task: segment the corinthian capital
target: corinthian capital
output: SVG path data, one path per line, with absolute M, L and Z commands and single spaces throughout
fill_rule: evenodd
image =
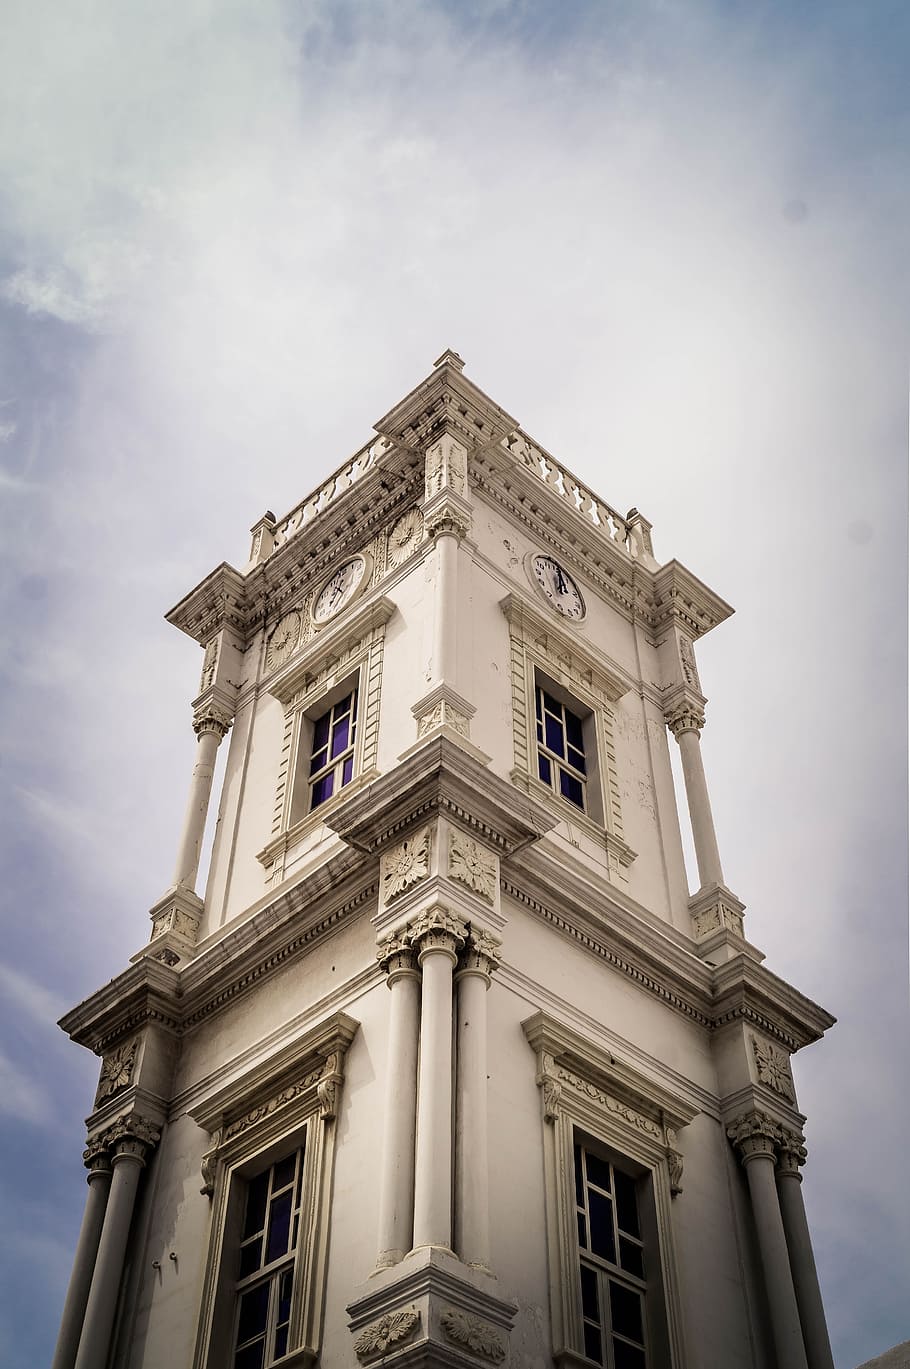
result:
M 472 973 L 482 975 L 488 984 L 501 959 L 501 939 L 493 933 L 482 927 L 471 927 L 459 961 L 459 973 L 464 974 Z
M 705 714 L 703 709 L 700 705 L 693 702 L 686 701 L 676 705 L 665 715 L 667 726 L 678 742 L 684 733 L 691 732 L 699 734 L 705 723 Z
M 800 1180 L 799 1168 L 806 1163 L 807 1153 L 804 1138 L 800 1132 L 782 1127 L 778 1144 L 777 1159 L 778 1171 L 782 1174 L 795 1177 Z
M 431 951 L 446 951 L 455 962 L 458 951 L 464 944 L 468 935 L 467 924 L 446 909 L 437 905 L 421 912 L 407 925 L 407 937 L 410 944 L 418 953 L 420 959 Z
M 232 718 L 223 710 L 213 706 L 206 706 L 194 715 L 193 722 L 193 730 L 199 738 L 206 733 L 213 732 L 221 739 L 226 735 L 232 724 Z
M 727 1135 L 745 1165 L 754 1158 L 765 1157 L 773 1159 L 782 1135 L 782 1127 L 772 1118 L 756 1109 L 741 1116 L 727 1126 Z

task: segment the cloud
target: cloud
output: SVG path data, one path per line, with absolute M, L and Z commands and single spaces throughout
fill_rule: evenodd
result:
M 34 1124 L 45 1124 L 52 1120 L 53 1112 L 46 1086 L 23 1074 L 0 1049 L 0 1113 L 19 1121 Z
M 32 977 L 0 961 L 0 992 L 7 1004 L 28 1017 L 35 1026 L 46 1027 L 55 1024 L 67 1005 Z

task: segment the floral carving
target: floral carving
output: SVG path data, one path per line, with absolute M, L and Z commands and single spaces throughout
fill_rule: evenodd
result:
M 410 509 L 394 525 L 389 533 L 388 544 L 388 562 L 390 570 L 396 568 L 408 558 L 422 538 L 423 530 L 423 520 L 419 509 Z
M 444 725 L 465 738 L 469 738 L 469 720 L 466 714 L 455 709 L 444 700 L 440 700 L 426 713 L 419 718 L 418 725 L 418 737 L 422 738 L 437 728 Z
M 354 1349 L 359 1359 L 365 1360 L 375 1355 L 384 1354 L 393 1346 L 407 1339 L 420 1323 L 420 1312 L 415 1309 L 407 1309 L 388 1313 L 362 1331 L 354 1343 Z
M 450 841 L 448 873 L 450 877 L 459 881 L 488 901 L 493 903 L 498 885 L 496 859 L 476 842 L 462 833 L 453 830 Z
M 271 669 L 286 662 L 300 643 L 302 626 L 300 613 L 292 610 L 280 619 L 269 638 L 266 659 L 266 669 Z
M 424 828 L 417 834 L 401 842 L 382 857 L 382 885 L 384 901 L 389 902 L 415 884 L 429 875 L 429 849 L 430 837 L 428 828 Z
M 292 1101 L 321 1079 L 324 1067 L 320 1066 L 300 1080 L 289 1086 L 267 1101 L 233 1122 L 224 1130 L 224 1139 L 226 1142 Z
M 215 675 L 219 652 L 219 640 L 217 636 L 206 645 L 200 681 L 200 694 L 212 685 Z
M 468 935 L 468 929 L 465 923 L 442 907 L 434 906 L 423 911 L 408 925 L 407 934 L 409 942 L 420 950 L 439 949 L 454 951 L 463 944 Z
M 558 1119 L 559 1111 L 559 1102 L 562 1090 L 561 1085 L 555 1075 L 555 1062 L 552 1055 L 541 1050 L 538 1054 L 538 1069 L 536 1081 L 542 1092 L 543 1117 L 545 1122 L 554 1122 Z
M 317 1086 L 317 1096 L 320 1108 L 320 1114 L 324 1120 L 336 1117 L 341 1084 L 343 1079 L 341 1068 L 343 1057 L 340 1052 L 332 1052 L 327 1058 Z
M 224 737 L 231 727 L 232 719 L 225 711 L 209 705 L 195 715 L 193 721 L 193 729 L 198 738 L 209 732 L 217 734 L 220 739 Z
M 558 1074 L 559 1079 L 568 1083 L 578 1091 L 597 1101 L 614 1115 L 623 1119 L 628 1125 L 641 1132 L 650 1136 L 662 1139 L 661 1128 L 657 1123 L 603 1090 L 576 1075 L 564 1067 L 560 1067 Z
M 465 1347 L 470 1353 L 499 1365 L 505 1359 L 506 1349 L 501 1337 L 491 1325 L 467 1314 L 459 1309 L 448 1308 L 443 1310 L 440 1316 L 440 1322 L 446 1338 L 453 1343 Z
M 693 731 L 698 735 L 705 724 L 705 715 L 703 709 L 694 704 L 683 703 L 671 711 L 666 718 L 667 726 L 678 742 L 686 732 Z
M 98 1088 L 95 1101 L 96 1105 L 109 1096 L 130 1085 L 132 1080 L 139 1043 L 137 1038 L 129 1043 L 117 1048 L 103 1059 Z
M 751 1039 L 754 1054 L 758 1079 L 791 1103 L 795 1102 L 795 1094 L 791 1079 L 788 1056 L 782 1049 L 753 1035 Z
M 686 684 L 700 690 L 700 685 L 697 668 L 691 642 L 681 634 L 678 638 L 679 654 L 684 677 Z

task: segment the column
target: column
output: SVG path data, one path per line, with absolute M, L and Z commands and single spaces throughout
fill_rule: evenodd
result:
M 434 673 L 437 682 L 454 684 L 454 672 L 456 656 L 456 592 L 458 545 L 454 527 L 450 523 L 440 522 L 436 540 L 437 578 L 433 644 Z
M 728 1127 L 728 1135 L 738 1150 L 745 1167 L 770 1314 L 771 1326 L 779 1369 L 808 1369 L 806 1354 L 775 1181 L 775 1145 L 781 1131 L 777 1124 L 760 1113 L 752 1112 Z
M 111 1180 L 111 1166 L 105 1151 L 90 1149 L 86 1153 L 88 1192 L 71 1275 L 63 1310 L 60 1329 L 51 1369 L 73 1369 L 75 1362 L 105 1214 Z
M 700 745 L 700 731 L 704 724 L 704 715 L 698 707 L 682 705 L 667 716 L 667 724 L 679 743 L 687 800 L 701 888 L 723 883 L 723 876 L 709 799 Z
M 800 1165 L 804 1163 L 806 1154 L 801 1137 L 794 1133 L 785 1133 L 778 1150 L 777 1187 L 792 1275 L 807 1354 L 809 1369 L 835 1369 L 801 1189 Z
M 387 1082 L 379 1199 L 379 1251 L 377 1267 L 382 1268 L 398 1263 L 411 1247 L 413 1231 L 419 1005 L 420 981 L 415 954 L 404 939 L 394 937 L 380 951 L 391 994 L 387 1062 Z
M 490 1268 L 487 1088 L 487 993 L 499 954 L 497 942 L 491 934 L 479 929 L 472 931 L 456 976 L 458 1002 L 457 1006 L 455 1248 L 463 1263 Z
M 432 1245 L 452 1248 L 452 1024 L 453 972 L 466 930 L 462 922 L 437 907 L 420 915 L 412 925 L 411 941 L 418 949 L 418 962 L 422 971 L 420 1056 L 418 1086 L 414 1208 L 414 1247 Z
M 209 807 L 217 751 L 220 743 L 230 727 L 230 719 L 217 709 L 209 709 L 194 719 L 193 727 L 198 739 L 196 756 L 179 844 L 172 884 L 194 890 L 198 871 L 202 843 Z
M 159 1134 L 139 1119 L 129 1123 L 113 1141 L 111 1154 L 112 1174 L 110 1190 L 74 1369 L 101 1369 L 106 1363 L 110 1347 L 110 1337 L 116 1310 L 127 1244 L 139 1180 L 147 1147 Z

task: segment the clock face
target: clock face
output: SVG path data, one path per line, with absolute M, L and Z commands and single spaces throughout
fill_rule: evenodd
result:
M 578 620 L 584 617 L 585 607 L 583 599 L 576 583 L 564 568 L 554 558 L 541 554 L 534 554 L 530 560 L 530 570 L 534 582 L 553 608 L 566 617 Z
M 337 614 L 353 599 L 364 582 L 366 573 L 366 562 L 363 556 L 358 556 L 340 566 L 318 594 L 313 604 L 312 611 L 313 621 L 317 624 L 322 624 Z
M 299 642 L 301 634 L 301 625 L 299 613 L 292 611 L 279 620 L 269 640 L 267 652 L 267 667 L 271 669 L 283 664 L 295 650 Z
M 396 522 L 389 535 L 388 554 L 390 567 L 394 568 L 403 563 L 410 555 L 422 537 L 422 517 L 419 509 L 411 509 Z

